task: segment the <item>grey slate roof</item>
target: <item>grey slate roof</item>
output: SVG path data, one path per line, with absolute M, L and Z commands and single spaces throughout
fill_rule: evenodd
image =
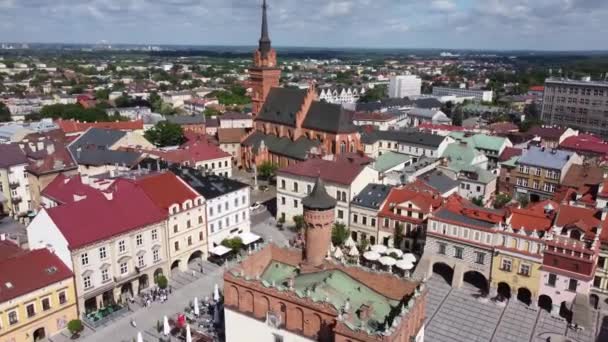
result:
M 180 125 L 205 124 L 206 120 L 205 116 L 203 115 L 190 115 L 186 116 L 180 115 L 167 115 L 166 118 L 168 122 Z
M 169 169 L 194 189 L 207 200 L 219 197 L 247 187 L 250 185 L 225 177 L 214 175 L 205 175 L 200 171 L 192 168 L 184 167 L 180 167 L 176 165 L 171 165 Z
M 295 126 L 295 118 L 296 114 L 300 109 L 304 101 L 307 94 L 307 90 L 274 87 L 269 92 L 263 106 L 257 116 L 255 120 L 269 122 L 292 126 Z
M 349 133 L 356 132 L 357 128 L 353 123 L 353 112 L 344 110 L 341 105 L 333 104 L 322 102 L 314 101 L 311 105 L 302 126 L 311 129 L 334 133 Z
M 356 111 L 377 111 L 381 109 L 388 108 L 403 107 L 410 106 L 414 103 L 408 98 L 387 98 L 377 102 L 361 103 L 357 103 L 356 107 Z
M 24 151 L 20 148 L 18 144 L 0 144 L 0 168 L 6 168 L 17 165 L 26 164 L 29 162 Z
M 442 104 L 440 101 L 435 98 L 421 98 L 414 100 L 414 106 L 417 108 L 432 109 L 436 109 L 441 108 Z
M 445 208 L 442 208 L 434 213 L 433 216 L 442 219 L 459 222 L 465 225 L 474 226 L 485 228 L 490 228 L 494 227 L 494 224 L 489 222 L 484 221 L 471 218 L 451 211 Z
M 370 183 L 364 188 L 355 196 L 351 202 L 351 204 L 366 208 L 377 210 L 385 200 L 393 186 L 380 184 Z
M 518 163 L 531 166 L 535 166 L 548 169 L 561 170 L 568 161 L 575 153 L 571 151 L 562 150 L 554 149 L 556 150 L 542 148 L 534 146 L 530 146 L 527 150 L 524 150 L 518 161 Z
M 311 148 L 319 146 L 319 142 L 303 137 L 298 138 L 295 142 L 286 137 L 280 138 L 274 135 L 266 134 L 256 131 L 246 139 L 243 141 L 243 145 L 253 147 L 254 152 L 257 152 L 262 142 L 263 141 L 268 150 L 274 154 L 282 155 L 293 159 L 306 160 L 307 155 Z
M 126 132 L 118 130 L 95 128 L 90 128 L 81 136 L 70 144 L 69 148 L 74 156 L 76 151 L 79 147 L 85 148 L 93 146 L 106 148 L 112 145 L 125 136 Z
M 440 171 L 431 171 L 421 176 L 420 179 L 427 184 L 442 193 L 445 193 L 455 188 L 458 188 L 459 182 L 451 178 Z
M 439 135 L 428 133 L 414 131 L 396 130 L 381 131 L 377 130 L 369 132 L 364 132 L 362 135 L 362 141 L 365 143 L 370 144 L 380 140 L 389 140 L 415 145 L 433 147 L 437 147 L 444 141 L 445 137 Z
M 131 151 L 121 151 L 89 148 L 85 148 L 73 154 L 74 157 L 78 164 L 83 165 L 95 166 L 110 165 L 124 165 L 131 167 L 135 165 L 139 162 L 141 155 L 140 153 Z
M 306 209 L 321 210 L 326 210 L 334 208 L 336 205 L 337 201 L 327 193 L 324 183 L 321 177 L 317 177 L 315 184 L 310 194 L 301 200 L 303 205 Z

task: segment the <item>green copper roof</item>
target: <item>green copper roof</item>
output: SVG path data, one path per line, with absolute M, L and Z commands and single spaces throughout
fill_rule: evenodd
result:
M 483 154 L 474 148 L 468 145 L 464 145 L 457 143 L 452 143 L 447 146 L 443 153 L 442 157 L 449 157 L 448 167 L 454 171 L 458 172 L 472 166 L 476 158 L 481 156 Z
M 404 154 L 390 151 L 384 153 L 377 158 L 373 164 L 373 169 L 379 172 L 385 172 L 401 164 L 411 161 L 413 159 L 411 156 Z
M 348 318 L 345 318 L 345 322 L 358 329 L 362 329 L 369 332 L 378 332 L 382 330 L 382 325 L 390 314 L 399 306 L 400 302 L 386 297 L 370 288 L 341 270 L 329 270 L 299 275 L 298 268 L 272 260 L 260 278 L 264 284 L 272 284 L 274 280 L 275 287 L 287 288 L 289 277 L 294 276 L 294 290 L 298 296 L 308 298 L 316 302 L 328 302 L 339 311 L 343 309 L 348 301 L 350 307 Z M 369 306 L 371 310 L 371 316 L 365 320 L 359 319 L 358 310 L 364 305 Z
M 498 153 L 505 142 L 508 138 L 487 135 L 483 134 L 477 134 L 470 136 L 465 136 L 465 132 L 452 132 L 448 135 L 456 140 L 466 142 L 470 146 L 474 148 L 485 150 L 495 151 Z
M 516 164 L 519 159 L 520 156 L 513 156 L 508 160 L 500 163 L 500 164 L 509 167 L 514 168 L 518 165 Z

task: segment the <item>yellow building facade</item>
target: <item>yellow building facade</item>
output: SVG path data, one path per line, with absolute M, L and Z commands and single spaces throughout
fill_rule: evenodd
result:
M 29 342 L 52 336 L 67 328 L 67 324 L 70 320 L 78 318 L 77 304 L 73 278 L 69 278 L 41 289 L 26 294 L 9 301 L 0 303 L 0 341 L 19 342 Z
M 526 297 L 524 288 L 530 291 L 530 296 L 532 300 L 538 299 L 540 287 L 542 258 L 541 261 L 504 251 L 498 251 L 493 258 L 491 276 L 491 283 L 492 287 L 497 288 L 499 292 L 505 288 L 503 284 L 508 284 L 508 289 L 512 297 L 516 297 L 522 295 Z

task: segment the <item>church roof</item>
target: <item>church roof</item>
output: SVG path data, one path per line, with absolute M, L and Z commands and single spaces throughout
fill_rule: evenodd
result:
M 306 160 L 309 151 L 314 147 L 318 147 L 320 142 L 311 140 L 303 136 L 294 141 L 286 137 L 278 137 L 274 135 L 267 134 L 257 131 L 253 133 L 243 141 L 243 145 L 248 146 L 252 146 L 254 152 L 257 152 L 261 145 L 262 141 L 268 150 L 274 154 L 282 155 L 293 159 Z
M 307 95 L 307 90 L 275 87 L 270 90 L 266 99 L 256 119 L 257 120 L 286 125 L 295 127 L 296 118 L 296 114 L 301 108 Z
M 336 206 L 336 200 L 327 193 L 324 183 L 321 177 L 317 177 L 315 184 L 311 193 L 302 200 L 302 203 L 305 208 L 310 209 L 322 210 L 331 209 Z
M 334 133 L 349 133 L 356 132 L 357 128 L 353 123 L 353 112 L 344 110 L 341 105 L 315 101 L 311 105 L 302 126 L 305 128 L 327 132 Z

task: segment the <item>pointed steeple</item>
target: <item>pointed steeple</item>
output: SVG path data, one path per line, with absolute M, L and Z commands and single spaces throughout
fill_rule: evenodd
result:
M 270 51 L 271 47 L 271 43 L 268 31 L 267 16 L 267 7 L 266 0 L 263 0 L 262 9 L 263 9 L 262 18 L 261 36 L 259 42 L 259 49 L 263 56 L 264 56 Z
M 310 194 L 302 200 L 303 206 L 307 209 L 318 210 L 322 210 L 333 209 L 336 205 L 336 200 L 327 193 L 326 188 L 323 181 L 320 176 L 318 176 L 314 186 Z

